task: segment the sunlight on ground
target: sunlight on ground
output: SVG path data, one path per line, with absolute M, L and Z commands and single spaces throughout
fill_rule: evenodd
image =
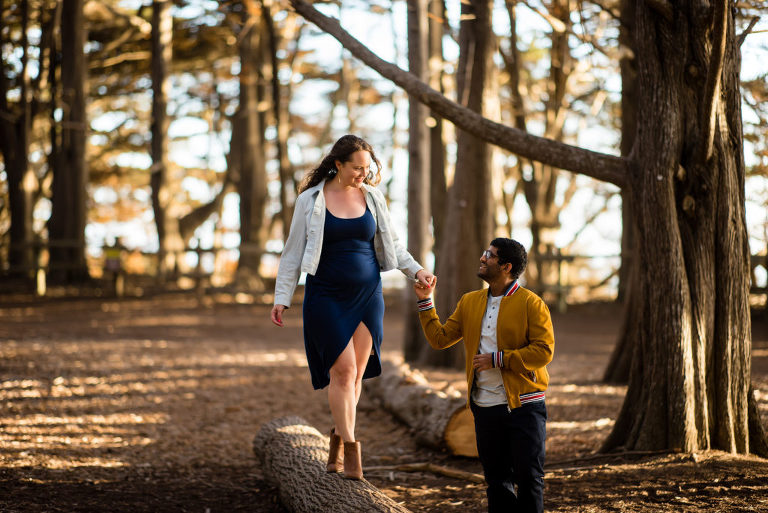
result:
M 591 430 L 597 428 L 599 429 L 613 426 L 615 421 L 608 418 L 599 418 L 601 419 L 586 421 L 567 421 L 563 422 L 553 421 L 547 423 L 547 428 L 551 429 L 576 430 L 583 431 Z
M 190 409 L 193 416 L 215 415 L 216 429 L 235 429 L 227 417 L 240 415 L 248 403 L 242 401 L 223 406 L 219 417 L 208 403 L 208 396 L 218 390 L 253 391 L 258 390 L 268 368 L 307 367 L 303 347 L 281 351 L 248 348 L 248 344 L 233 345 L 229 349 L 169 340 L 128 339 L 110 340 L 43 339 L 6 340 L 0 348 L 0 361 L 4 361 L 9 378 L 0 382 L 0 402 L 4 407 L 0 420 L 0 468 L 35 468 L 42 469 L 105 468 L 165 464 L 169 460 L 157 461 L 151 457 L 159 449 L 148 446 L 176 446 L 175 458 L 191 462 L 200 457 L 202 449 L 189 444 L 190 436 L 186 429 L 195 430 L 194 424 L 180 432 L 178 425 L 178 407 Z M 165 323 L 192 329 L 194 324 L 208 324 L 187 314 L 144 319 L 139 324 L 148 327 Z M 103 323 L 93 320 L 85 325 L 105 331 L 105 326 L 137 326 L 133 321 Z M 231 443 L 232 437 L 223 433 L 212 444 Z M 270 378 L 274 383 L 282 381 L 278 370 L 278 376 Z
M 124 462 L 117 458 L 82 456 L 82 450 L 143 446 L 151 444 L 154 440 L 143 434 L 142 430 L 146 424 L 160 424 L 168 421 L 167 415 L 156 413 L 141 415 L 130 413 L 103 415 L 55 416 L 40 413 L 35 414 L 0 417 L 2 428 L 0 435 L 0 445 L 4 449 L 0 455 L 0 467 L 21 467 L 36 466 L 52 469 L 65 469 L 79 467 L 114 467 L 125 466 Z M 76 451 L 75 455 L 65 458 L 54 455 L 61 451 Z

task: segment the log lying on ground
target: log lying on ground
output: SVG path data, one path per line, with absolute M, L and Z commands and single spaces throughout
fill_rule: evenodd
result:
M 466 397 L 460 392 L 452 388 L 438 390 L 432 387 L 422 373 L 401 362 L 382 360 L 382 376 L 364 382 L 366 392 L 379 401 L 390 413 L 410 427 L 418 442 L 432 448 L 447 448 L 453 455 L 477 457 L 473 417 L 466 405 Z
M 410 513 L 407 509 L 395 502 L 365 480 L 357 481 L 344 479 L 341 474 L 327 473 L 325 467 L 328 455 L 329 439 L 299 417 L 292 416 L 272 420 L 261 427 L 253 442 L 254 453 L 260 461 L 265 478 L 278 489 L 281 502 L 285 508 L 294 513 L 315 513 L 319 511 L 390 513 Z

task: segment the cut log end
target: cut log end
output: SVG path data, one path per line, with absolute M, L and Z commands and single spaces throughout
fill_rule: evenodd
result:
M 433 388 L 421 372 L 400 361 L 383 360 L 382 365 L 382 376 L 365 382 L 366 391 L 397 418 L 410 427 L 418 443 L 431 448 L 446 449 L 457 456 L 477 457 L 473 416 L 466 406 L 466 398 L 456 390 L 449 387 L 442 389 Z
M 446 445 L 452 454 L 459 456 L 472 457 L 478 457 L 474 425 L 474 419 L 471 412 L 467 407 L 456 411 L 447 424 L 444 431 L 444 440 Z

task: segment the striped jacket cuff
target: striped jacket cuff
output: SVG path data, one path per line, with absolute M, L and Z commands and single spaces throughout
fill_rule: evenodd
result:
M 525 404 L 535 402 L 545 402 L 545 394 L 544 390 L 539 392 L 535 392 L 523 394 L 520 394 L 519 397 L 521 404 Z
M 421 300 L 417 301 L 417 305 L 418 309 L 419 312 L 426 311 L 430 309 L 434 308 L 432 298 L 428 298 Z
M 503 356 L 503 351 L 499 351 L 491 353 L 492 357 L 492 367 L 495 368 L 502 368 L 504 367 Z

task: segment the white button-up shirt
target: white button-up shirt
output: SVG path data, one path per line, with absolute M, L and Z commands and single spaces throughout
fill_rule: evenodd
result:
M 487 407 L 496 405 L 507 404 L 507 399 L 501 374 L 501 370 L 497 367 L 487 370 L 476 372 L 472 395 L 473 402 L 479 406 Z M 489 294 L 485 313 L 482 324 L 480 342 L 478 354 L 493 353 L 498 352 L 497 337 L 497 324 L 499 308 L 503 295 L 495 297 Z

